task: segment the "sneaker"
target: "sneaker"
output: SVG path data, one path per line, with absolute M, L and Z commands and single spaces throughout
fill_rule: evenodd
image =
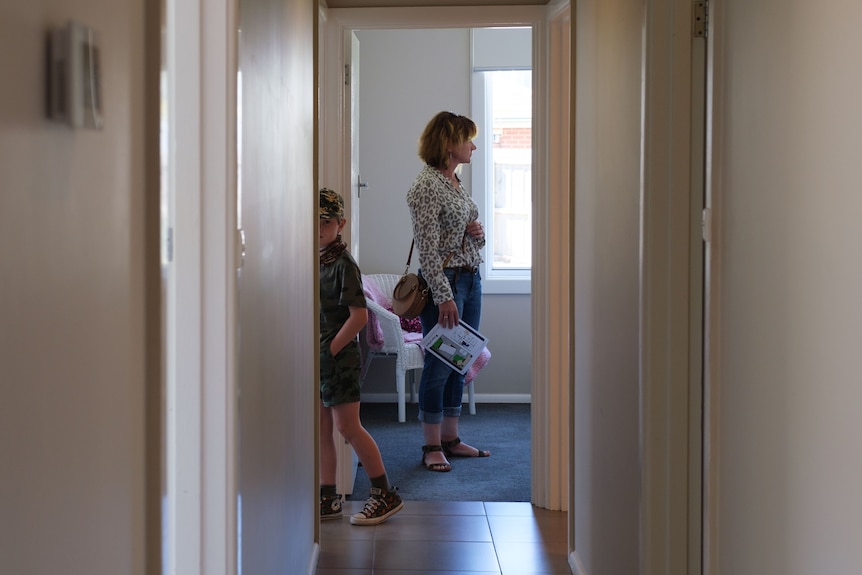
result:
M 320 498 L 320 519 L 323 520 L 342 518 L 342 500 L 341 495 L 329 496 L 322 496 Z
M 399 511 L 403 508 L 403 502 L 395 487 L 390 491 L 372 487 L 370 490 L 370 496 L 367 500 L 362 511 L 351 516 L 350 523 L 356 525 L 375 525 L 381 523 L 391 516 Z

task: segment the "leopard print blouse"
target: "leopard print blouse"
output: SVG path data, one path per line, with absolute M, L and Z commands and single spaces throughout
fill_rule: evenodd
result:
M 457 188 L 437 169 L 425 165 L 416 178 L 407 195 L 407 201 L 412 220 L 414 237 L 419 257 L 419 267 L 431 290 L 434 303 L 438 305 L 453 298 L 451 287 L 442 269 L 446 257 L 453 251 L 453 255 L 446 267 L 477 266 L 483 261 L 481 252 L 486 240 L 474 238 L 466 234 L 466 226 L 470 222 L 478 219 L 478 207 L 460 182 Z

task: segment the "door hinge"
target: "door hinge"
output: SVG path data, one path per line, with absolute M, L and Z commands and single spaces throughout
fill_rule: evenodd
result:
M 346 86 L 350 86 L 350 70 L 349 65 L 345 65 L 344 68 L 344 85 Z
M 361 199 L 361 191 L 363 188 L 367 188 L 368 186 L 367 182 L 363 182 L 360 174 L 357 174 L 357 197 Z
M 243 268 L 246 252 L 246 238 L 244 229 L 240 228 L 236 230 L 236 242 L 235 267 L 238 272 Z
M 704 242 L 709 243 L 712 241 L 712 225 L 711 208 L 704 208 L 702 212 L 702 236 Z
M 709 21 L 708 17 L 709 13 L 709 2 L 705 0 L 695 0 L 693 7 L 693 37 L 698 38 L 704 38 L 708 37 L 709 27 Z
M 166 231 L 165 244 L 165 258 L 167 262 L 173 262 L 174 254 L 174 236 L 173 227 L 168 227 Z

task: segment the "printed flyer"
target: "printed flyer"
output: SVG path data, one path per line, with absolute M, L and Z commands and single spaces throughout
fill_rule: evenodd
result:
M 445 328 L 438 324 L 423 338 L 421 345 L 424 349 L 448 365 L 454 370 L 461 374 L 466 374 L 472 364 L 486 346 L 487 338 L 462 320 L 458 325 L 451 328 Z

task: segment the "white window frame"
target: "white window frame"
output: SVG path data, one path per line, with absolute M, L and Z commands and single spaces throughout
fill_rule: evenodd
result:
M 474 69 L 471 75 L 471 101 L 472 115 L 480 127 L 475 143 L 477 147 L 472 156 L 472 177 L 471 188 L 474 192 L 474 198 L 479 208 L 480 218 L 486 231 L 485 261 L 480 266 L 482 279 L 483 293 L 496 294 L 531 294 L 531 268 L 513 269 L 493 269 L 492 257 L 488 255 L 489 246 L 493 246 L 494 230 L 494 219 L 492 215 L 492 207 L 494 203 L 493 188 L 490 184 L 493 180 L 493 166 L 490 162 L 487 151 L 493 148 L 492 112 L 486 104 L 487 99 L 483 72 L 489 70 Z M 525 68 L 512 66 L 511 70 L 522 70 Z

